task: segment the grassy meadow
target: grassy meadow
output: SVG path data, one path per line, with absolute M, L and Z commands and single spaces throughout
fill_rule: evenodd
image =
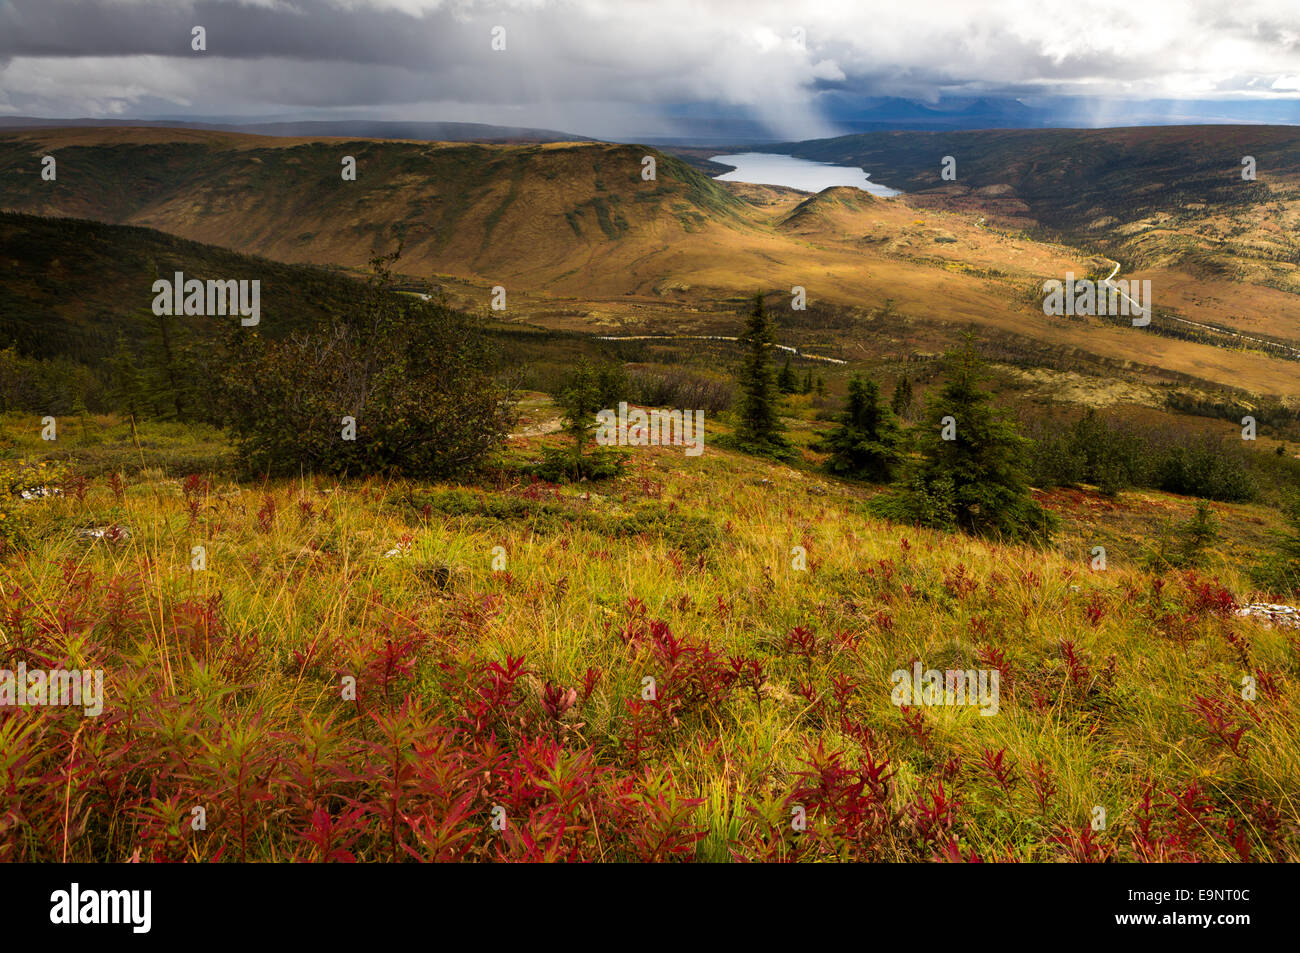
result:
M 12 414 L 0 419 L 0 454 L 30 482 L 62 492 L 4 505 L 11 547 L 0 559 L 0 644 L 7 667 L 103 669 L 104 709 L 97 718 L 63 707 L 0 708 L 0 859 L 14 861 L 683 860 L 1100 861 L 1300 859 L 1300 633 L 1235 615 L 1235 605 L 1257 595 L 1242 568 L 1278 515 L 1264 506 L 1215 504 L 1226 539 L 1201 571 L 1147 573 L 1137 550 L 1157 518 L 1190 510 L 1193 501 L 1140 490 L 1109 503 L 1087 489 L 1039 495 L 1064 521 L 1058 544 L 1042 551 L 887 523 L 868 514 L 869 488 L 828 479 L 805 461 L 792 468 L 711 448 L 695 459 L 672 447 L 631 449 L 625 475 L 601 483 L 558 486 L 520 477 L 516 466 L 560 435 L 514 437 L 498 467 L 472 485 L 321 479 L 235 481 L 220 431 L 168 424 L 68 418 L 57 442 L 41 441 L 39 418 Z M 894 705 L 891 672 L 924 668 L 999 671 L 997 714 L 969 705 Z M 1088 551 L 1104 538 L 1109 564 L 1094 572 Z

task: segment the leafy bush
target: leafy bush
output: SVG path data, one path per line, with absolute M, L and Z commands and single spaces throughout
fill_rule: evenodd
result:
M 876 497 L 868 503 L 868 511 L 882 518 L 951 532 L 958 530 L 958 524 L 954 484 L 951 478 L 938 477 L 926 480 L 920 473 L 913 472 L 908 476 L 900 494 Z
M 1247 470 L 1240 449 L 1234 451 L 1220 441 L 1205 441 L 1172 447 L 1155 466 L 1155 486 L 1167 492 L 1224 501 L 1248 501 L 1258 497 L 1258 486 Z
M 103 410 L 110 405 L 110 395 L 101 374 L 85 365 L 66 357 L 43 359 L 23 356 L 13 347 L 0 349 L 0 412 L 23 411 L 54 415 Z
M 662 539 L 669 545 L 692 557 L 703 555 L 721 540 L 722 532 L 707 518 L 682 513 L 654 500 L 642 501 L 618 512 L 603 513 L 557 498 L 481 494 L 463 489 L 444 489 L 427 492 L 407 492 L 391 500 L 393 504 L 408 512 L 430 519 L 433 515 L 468 517 L 489 526 L 498 523 L 524 523 L 537 533 L 556 534 L 584 531 L 609 539 L 625 539 L 645 535 Z
M 614 478 L 622 475 L 627 464 L 627 455 L 607 448 L 597 447 L 590 452 L 581 456 L 575 456 L 571 450 L 552 446 L 542 448 L 543 461 L 532 467 L 529 471 L 541 479 L 554 483 L 600 480 Z
M 1210 548 L 1219 538 L 1217 518 L 1206 500 L 1200 500 L 1197 505 L 1194 515 L 1187 521 L 1172 528 L 1165 524 L 1155 536 L 1153 543 L 1145 557 L 1146 567 L 1154 571 L 1162 571 L 1169 568 L 1180 569 L 1196 568 L 1204 565 Z
M 1112 495 L 1124 489 L 1147 482 L 1149 444 L 1135 431 L 1117 426 L 1103 419 L 1093 409 L 1089 409 L 1068 428 L 1061 429 L 1053 424 L 1040 423 L 1030 455 L 1029 477 L 1035 486 L 1091 484 Z
M 39 462 L 0 456 L 0 557 L 25 548 L 31 543 L 32 519 L 32 506 L 40 499 L 61 492 L 59 485 L 69 477 L 66 468 L 60 464 L 43 461 Z
M 1030 455 L 1029 477 L 1039 487 L 1091 484 L 1112 495 L 1126 488 L 1143 487 L 1207 499 L 1238 502 L 1257 499 L 1260 492 L 1255 473 L 1287 468 L 1284 460 L 1280 467 L 1260 454 L 1251 454 L 1230 441 L 1166 430 L 1142 429 L 1125 422 L 1108 420 L 1090 409 L 1066 428 L 1051 420 L 1034 421 L 1030 431 L 1035 440 Z
M 626 375 L 627 385 L 626 400 L 646 406 L 703 410 L 712 413 L 719 413 L 728 409 L 733 401 L 732 383 L 722 379 L 695 374 L 679 368 L 660 370 L 649 368 L 633 368 Z
M 333 320 L 329 325 L 272 342 L 253 332 L 233 330 L 223 390 L 228 422 L 246 467 L 254 472 L 296 473 L 302 470 L 333 473 L 402 475 L 437 478 L 474 470 L 502 443 L 509 422 L 506 402 L 489 375 L 487 346 L 477 326 L 466 316 L 431 303 L 390 293 L 391 267 L 400 252 L 372 261 L 371 297 L 361 313 Z M 355 420 L 355 439 L 345 439 L 345 416 Z

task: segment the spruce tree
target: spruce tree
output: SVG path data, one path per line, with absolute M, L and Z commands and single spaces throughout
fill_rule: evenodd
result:
M 560 404 L 565 412 L 563 423 L 563 431 L 573 439 L 573 456 L 575 471 L 580 473 L 583 451 L 596 429 L 595 416 L 603 407 L 600 379 L 586 359 L 581 359 L 572 378 L 560 397 Z
M 770 351 L 774 343 L 772 322 L 764 307 L 762 294 L 754 297 L 753 307 L 738 341 L 744 351 L 737 377 L 741 395 L 737 411 L 737 424 L 734 437 L 736 447 L 746 452 L 781 457 L 789 455 L 791 448 L 783 433 L 776 407 L 776 379 L 770 364 Z
M 940 528 L 957 528 L 975 534 L 1012 540 L 1047 539 L 1054 519 L 1036 503 L 1029 491 L 1025 469 L 1029 441 L 993 408 L 989 393 L 980 386 L 987 374 L 969 339 L 963 349 L 946 357 L 946 383 L 930 395 L 924 417 L 915 431 L 918 456 L 909 469 L 901 502 L 904 512 L 915 521 Z
M 144 384 L 138 369 L 138 360 L 129 347 L 123 334 L 118 332 L 115 350 L 110 362 L 111 392 L 118 409 L 124 413 L 137 419 L 141 417 L 145 408 Z
M 912 386 L 907 376 L 902 376 L 896 384 L 891 401 L 891 410 L 897 417 L 904 418 L 911 409 L 913 398 Z
M 615 407 L 619 401 L 627 398 L 629 390 L 629 381 L 622 364 L 614 362 L 603 362 L 595 369 L 595 384 L 598 394 L 598 399 L 604 407 Z
M 220 386 L 222 355 L 212 341 L 202 339 L 192 328 L 172 315 L 150 315 L 148 329 L 140 356 L 139 370 L 126 376 L 136 378 L 132 386 L 142 411 L 165 420 L 221 422 L 221 413 L 217 398 Z M 120 361 L 130 360 L 131 349 L 123 345 L 113 360 L 120 377 Z
M 813 389 L 813 377 L 811 369 L 809 367 L 804 377 L 800 389 L 800 394 L 810 394 Z
M 1219 535 L 1217 518 L 1208 501 L 1200 500 L 1191 519 L 1179 526 L 1182 564 L 1186 566 L 1197 567 L 1204 565 L 1209 549 L 1219 540 Z
M 778 388 L 782 394 L 794 394 L 797 390 L 798 384 L 796 375 L 791 365 L 791 358 L 787 357 L 777 379 L 777 384 Z
M 900 449 L 901 432 L 892 414 L 881 405 L 878 384 L 873 380 L 856 375 L 849 381 L 847 406 L 837 417 L 838 427 L 821 442 L 818 449 L 831 454 L 825 465 L 829 471 L 838 475 L 855 477 L 878 483 L 890 482 L 902 457 Z
M 146 345 L 144 394 L 156 414 L 163 418 L 181 420 L 185 419 L 187 411 L 184 374 L 180 367 L 175 343 L 177 323 L 173 316 L 157 315 Z

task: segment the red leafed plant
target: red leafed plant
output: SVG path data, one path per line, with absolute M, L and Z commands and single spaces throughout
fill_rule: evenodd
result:
M 800 805 L 806 810 L 810 823 L 816 823 L 816 833 L 823 851 L 836 854 L 851 849 L 858 856 L 880 855 L 888 845 L 891 828 L 896 819 L 892 804 L 891 780 L 894 775 L 887 759 L 878 760 L 869 752 L 860 757 L 856 768 L 850 765 L 844 752 L 826 749 L 820 740 L 815 747 L 810 747 L 803 758 L 804 768 L 796 773 L 797 782 L 787 798 L 787 805 Z
M 577 700 L 577 690 L 572 688 L 565 689 L 547 681 L 543 688 L 542 702 L 544 710 L 549 718 L 557 722 L 573 707 Z
M 939 780 L 931 791 L 921 790 L 907 808 L 918 840 L 922 845 L 931 849 L 948 841 L 951 836 L 960 806 L 958 799 L 945 790 L 943 783 Z
M 1059 844 L 1065 848 L 1070 860 L 1076 863 L 1098 863 L 1112 861 L 1117 857 L 1113 846 L 1099 840 L 1090 827 L 1075 828 L 1070 826 L 1065 826 L 1057 833 L 1048 838 L 1049 842 Z
M 1014 766 L 1006 760 L 1007 753 L 1004 747 L 995 753 L 987 748 L 983 748 L 980 763 L 986 775 L 1001 791 L 1009 803 L 1013 789 L 1018 779 Z
M 1248 756 L 1248 747 L 1242 744 L 1243 738 L 1250 725 L 1237 723 L 1230 705 L 1222 699 L 1217 698 L 1213 699 L 1197 695 L 1189 710 L 1200 716 L 1210 735 L 1221 745 L 1227 748 L 1237 757 L 1245 761 Z

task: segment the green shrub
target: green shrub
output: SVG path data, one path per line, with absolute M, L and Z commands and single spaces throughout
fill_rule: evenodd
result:
M 627 401 L 645 406 L 702 410 L 711 413 L 719 413 L 728 409 L 733 403 L 733 385 L 728 379 L 689 372 L 677 366 L 661 370 L 653 368 L 634 368 L 627 376 Z M 614 406 L 614 401 L 605 406 Z
M 1241 450 L 1232 448 L 1223 442 L 1207 440 L 1173 447 L 1162 457 L 1156 467 L 1155 486 L 1167 492 L 1216 500 L 1237 502 L 1253 500 L 1258 496 L 1258 486 L 1248 470 Z
M 1151 444 L 1135 431 L 1107 421 L 1090 408 L 1076 421 L 1064 429 L 1051 422 L 1040 422 L 1036 428 L 1034 444 L 1030 451 L 1029 478 L 1034 485 L 1041 487 L 1092 484 L 1111 496 L 1128 487 L 1150 484 L 1149 472 Z
M 1292 494 L 1284 503 L 1282 508 L 1286 521 L 1284 528 L 1276 533 L 1272 549 L 1252 569 L 1251 575 L 1260 584 L 1272 592 L 1288 596 L 1300 595 L 1300 494 Z
M 1131 487 L 1142 487 L 1218 501 L 1237 502 L 1254 500 L 1261 496 L 1258 475 L 1271 484 L 1285 484 L 1292 469 L 1287 460 L 1245 450 L 1235 442 L 1162 429 L 1140 429 L 1129 424 L 1106 419 L 1089 408 L 1078 420 L 1063 428 L 1054 420 L 1037 420 L 1033 426 L 1034 444 L 1030 454 L 1029 477 L 1038 487 L 1092 485 L 1111 495 Z
M 950 478 L 937 477 L 926 481 L 920 473 L 912 472 L 900 493 L 873 498 L 868 504 L 869 511 L 882 518 L 952 532 L 958 530 L 958 525 L 954 484 Z
M 372 262 L 375 274 L 368 303 L 360 313 L 334 319 L 329 325 L 274 341 L 242 329 L 232 331 L 223 387 L 225 414 L 245 467 L 253 472 L 278 474 L 305 471 L 358 475 L 377 474 L 440 478 L 473 471 L 503 444 L 509 418 L 507 403 L 488 373 L 490 358 L 485 339 L 471 318 L 432 303 L 390 293 L 392 255 Z M 345 416 L 354 419 L 355 439 L 345 439 Z
M 58 485 L 68 478 L 68 471 L 62 464 L 45 461 L 31 461 L 0 454 L 0 558 L 28 547 L 32 541 L 34 507 L 39 505 L 38 500 L 45 495 L 58 491 Z M 25 500 L 24 493 L 34 498 Z
M 1143 556 L 1143 563 L 1148 570 L 1158 572 L 1170 569 L 1189 569 L 1205 566 L 1210 548 L 1219 540 L 1217 520 L 1207 501 L 1200 500 L 1193 516 L 1187 521 L 1174 525 L 1165 520 L 1153 537 L 1151 545 Z
M 458 488 L 427 491 L 407 491 L 391 499 L 390 503 L 413 515 L 467 518 L 488 527 L 498 523 L 524 524 L 536 533 L 554 535 L 583 531 L 608 539 L 623 539 L 643 535 L 660 539 L 689 557 L 699 557 L 711 550 L 722 539 L 722 533 L 714 523 L 706 518 L 682 513 L 658 501 L 646 500 L 612 512 L 602 512 L 558 498 L 533 499 L 497 493 L 484 494 Z
M 622 475 L 627 464 L 627 455 L 607 448 L 596 447 L 589 453 L 576 457 L 570 449 L 548 446 L 543 448 L 543 461 L 530 468 L 529 472 L 548 482 L 557 483 L 598 480 L 614 478 Z

